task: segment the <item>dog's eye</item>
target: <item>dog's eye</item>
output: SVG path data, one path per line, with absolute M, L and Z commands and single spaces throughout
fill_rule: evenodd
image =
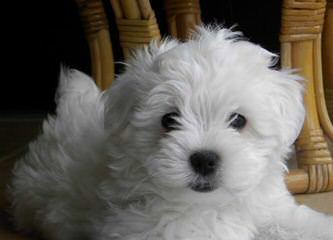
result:
M 229 118 L 230 122 L 229 126 L 235 129 L 239 129 L 237 130 L 244 128 L 244 125 L 245 127 L 247 121 L 245 117 L 243 115 L 236 113 L 232 113 Z
M 175 112 L 171 112 L 164 115 L 161 120 L 161 123 L 163 127 L 164 128 L 168 131 L 175 130 L 177 129 L 177 125 L 179 125 L 179 124 L 175 119 L 175 117 L 179 117 L 179 113 Z

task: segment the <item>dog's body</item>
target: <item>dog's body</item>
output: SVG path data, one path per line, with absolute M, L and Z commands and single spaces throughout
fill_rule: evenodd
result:
M 120 76 L 111 89 L 101 93 L 90 78 L 76 71 L 66 71 L 62 73 L 58 96 L 57 115 L 44 123 L 42 135 L 30 145 L 30 152 L 16 165 L 10 191 L 16 223 L 22 229 L 36 229 L 50 239 L 145 240 L 253 240 L 329 240 L 333 239 L 333 218 L 296 204 L 286 188 L 284 181 L 285 159 L 302 126 L 304 115 L 301 80 L 289 71 L 279 71 L 271 69 L 273 55 L 258 46 L 237 39 L 238 34 L 225 29 L 212 30 L 201 28 L 192 40 L 182 44 L 172 40 L 164 41 L 158 48 L 153 42 L 149 48 L 137 52 L 136 56 L 129 64 L 125 73 Z

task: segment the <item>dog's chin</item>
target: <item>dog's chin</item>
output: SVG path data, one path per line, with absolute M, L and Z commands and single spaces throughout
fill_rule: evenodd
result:
M 194 191 L 202 193 L 205 193 L 214 191 L 216 188 L 211 186 L 202 186 L 204 187 L 200 186 L 191 186 L 191 189 Z
M 191 183 L 190 186 L 191 189 L 196 192 L 205 193 L 212 192 L 217 189 L 217 187 L 215 183 L 209 180 L 201 180 L 203 181 L 198 181 L 194 183 Z

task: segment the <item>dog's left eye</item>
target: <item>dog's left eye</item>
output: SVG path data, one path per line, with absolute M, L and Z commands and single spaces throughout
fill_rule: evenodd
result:
M 164 128 L 168 131 L 175 130 L 177 129 L 177 125 L 179 125 L 179 124 L 175 119 L 175 117 L 179 117 L 179 113 L 175 112 L 171 112 L 164 115 L 161 120 L 161 123 L 163 127 Z
M 232 113 L 229 118 L 230 122 L 229 126 L 235 129 L 241 130 L 240 129 L 244 128 L 247 122 L 246 118 L 242 115 L 237 113 Z

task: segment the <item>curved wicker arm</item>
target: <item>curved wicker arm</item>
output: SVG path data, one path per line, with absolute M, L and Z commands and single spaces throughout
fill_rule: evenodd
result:
M 326 104 L 324 91 L 323 80 L 323 74 L 322 69 L 323 65 L 322 63 L 321 48 L 321 44 L 322 40 L 320 35 L 315 41 L 315 47 L 314 45 L 315 51 L 314 60 L 314 64 L 316 64 L 315 69 L 315 92 L 317 100 L 317 104 L 319 116 L 320 123 L 327 137 L 333 142 L 333 128 L 332 123 L 329 116 L 328 109 Z M 332 30 L 333 26 L 332 23 L 333 19 L 329 19 L 329 13 L 332 14 L 332 1 L 326 10 L 326 19 L 325 23 L 326 41 L 324 41 L 324 45 L 325 49 L 324 52 L 325 60 L 330 60 L 329 58 L 333 59 L 333 57 L 329 55 L 330 46 L 332 54 L 332 37 L 329 41 L 327 38 Z M 326 68 L 325 75 L 332 74 L 333 68 L 332 70 L 332 66 L 330 70 Z M 320 13 L 320 18 L 324 23 L 324 16 L 325 12 Z M 329 77 L 325 77 L 326 79 L 326 84 L 329 84 Z M 330 36 L 333 37 L 333 34 Z M 333 61 L 330 62 L 333 64 Z
M 326 105 L 330 116 L 331 121 L 333 121 L 333 0 L 328 0 L 327 2 L 325 18 L 323 33 L 323 68 L 325 88 Z
M 159 28 L 155 16 L 154 12 L 150 5 L 149 0 L 110 0 L 116 17 L 117 26 L 118 26 L 120 42 L 122 47 L 125 58 L 128 58 L 131 50 L 140 46 L 147 44 L 154 39 L 158 40 L 161 38 Z
M 299 69 L 306 80 L 307 85 L 305 97 L 305 103 L 307 110 L 307 115 L 303 129 L 296 144 L 298 164 L 305 171 L 301 173 L 291 172 L 287 178 L 287 183 L 289 182 L 289 189 L 295 187 L 290 185 L 297 178 L 307 185 L 297 189 L 298 192 L 315 192 L 328 191 L 333 189 L 333 161 L 319 123 L 318 112 L 317 105 L 320 109 L 320 102 L 318 105 L 318 100 L 323 101 L 323 95 L 318 95 L 318 90 L 320 93 L 321 73 L 321 34 L 326 1 L 306 1 L 284 0 L 282 15 L 282 23 L 280 40 L 281 42 L 281 60 L 284 67 L 290 67 Z M 305 173 L 308 177 L 303 177 Z
M 174 37 L 183 40 L 187 39 L 189 36 L 189 34 L 193 28 L 201 23 L 201 13 L 199 0 L 165 0 L 165 5 L 168 23 L 170 34 Z
M 108 22 L 105 14 L 103 5 L 101 0 L 76 0 L 79 7 L 80 13 L 87 39 L 89 43 L 90 53 L 91 57 L 92 71 L 92 75 L 98 85 L 102 90 L 110 86 L 114 78 L 114 72 L 113 55 L 109 32 Z

